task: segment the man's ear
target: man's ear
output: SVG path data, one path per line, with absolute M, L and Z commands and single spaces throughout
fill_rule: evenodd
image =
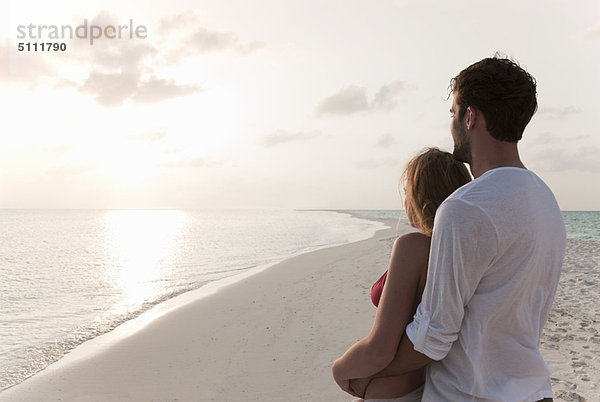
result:
M 474 128 L 477 120 L 478 115 L 477 110 L 471 106 L 468 106 L 465 114 L 466 122 L 465 120 L 466 126 L 466 128 L 470 130 Z

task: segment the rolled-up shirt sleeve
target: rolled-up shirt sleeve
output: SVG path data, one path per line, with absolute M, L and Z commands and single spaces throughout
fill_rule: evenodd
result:
M 422 298 L 412 322 L 406 328 L 407 335 L 414 345 L 414 349 L 435 360 L 440 360 L 445 357 L 458 336 L 465 313 L 465 309 L 490 264 L 498 252 L 498 238 L 496 230 L 489 217 L 478 206 L 467 203 L 459 199 L 448 199 L 439 208 L 436 214 L 430 252 L 427 281 Z

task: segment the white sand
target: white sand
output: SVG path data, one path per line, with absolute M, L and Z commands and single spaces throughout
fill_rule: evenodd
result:
M 340 401 L 350 401 L 354 399 L 339 390 L 331 378 L 331 363 L 353 343 L 369 332 L 376 309 L 370 304 L 370 286 L 385 271 L 396 230 L 381 230 L 371 239 L 347 245 L 317 251 L 292 258 L 204 297 L 200 297 L 205 291 L 190 292 L 161 305 L 149 313 L 83 345 L 47 369 L 18 385 L 0 393 L 0 401 Z M 600 313 L 597 307 L 597 285 L 600 280 L 600 258 L 596 250 L 585 250 L 586 242 L 570 242 L 557 298 L 542 340 L 542 352 L 553 370 L 552 381 L 556 401 L 600 401 Z M 410 227 L 400 227 L 401 233 L 411 231 Z M 387 224 L 395 228 L 395 221 Z
M 292 258 L 222 289 L 212 295 L 194 299 L 193 294 L 182 296 L 188 302 L 176 301 L 179 306 L 148 322 L 143 319 L 131 322 L 107 336 L 102 336 L 83 345 L 53 365 L 22 383 L 0 393 L 1 401 L 320 401 L 347 401 L 353 399 L 337 388 L 331 376 L 331 363 L 353 343 L 369 332 L 376 311 L 370 302 L 370 287 L 386 269 L 396 230 L 388 229 L 378 232 L 374 238 L 352 244 L 320 250 Z
M 552 383 L 556 401 L 600 401 L 600 309 L 598 308 L 600 276 L 600 253 L 597 247 L 598 242 L 569 239 L 567 243 L 567 251 L 553 308 L 543 333 L 541 350 L 545 359 L 552 369 Z

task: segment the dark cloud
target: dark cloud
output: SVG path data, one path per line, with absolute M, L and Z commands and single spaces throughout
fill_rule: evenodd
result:
M 396 141 L 395 139 L 390 133 L 386 133 L 381 137 L 375 145 L 377 147 L 386 148 L 397 142 Z
M 316 137 L 321 135 L 319 131 L 301 132 L 292 132 L 284 130 L 278 130 L 262 138 L 260 142 L 264 147 L 271 147 L 279 145 L 290 142 L 295 142 L 308 140 Z
M 316 109 L 317 116 L 328 115 L 348 115 L 362 112 L 375 111 L 390 111 L 397 105 L 398 99 L 402 93 L 408 89 L 406 85 L 400 81 L 395 81 L 380 88 L 370 104 L 368 101 L 365 88 L 354 85 L 348 86 L 329 96 L 319 103 Z
M 583 109 L 572 106 L 568 106 L 562 108 L 550 107 L 540 108 L 537 113 L 539 115 L 545 118 L 550 119 L 559 119 L 564 118 L 571 115 L 583 113 Z
M 199 167 L 210 167 L 224 164 L 221 162 L 212 160 L 204 158 L 195 158 L 193 159 L 177 160 L 169 162 L 166 162 L 159 164 L 160 167 L 171 168 Z

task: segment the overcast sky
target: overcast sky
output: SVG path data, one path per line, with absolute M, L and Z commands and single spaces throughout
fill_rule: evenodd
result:
M 539 109 L 526 130 L 520 148 L 523 161 L 552 187 L 562 210 L 600 210 L 600 132 L 598 121 L 600 86 L 600 1 L 585 1 L 334 1 L 330 0 L 98 1 L 18 1 L 2 1 L 0 43 L 0 102 L 2 106 L 0 160 L 0 208 L 344 208 L 401 209 L 397 182 L 407 161 L 426 145 L 451 151 L 449 81 L 463 68 L 499 50 L 513 57 L 537 79 Z M 42 40 L 18 37 L 18 26 L 76 26 L 88 23 L 87 39 L 49 39 L 50 28 L 44 28 L 45 41 L 67 44 L 66 52 L 17 52 L 18 43 L 34 43 Z M 89 28 L 93 24 L 101 27 L 127 25 L 121 39 L 98 39 L 90 46 Z M 128 37 L 129 25 L 145 29 L 145 37 Z

